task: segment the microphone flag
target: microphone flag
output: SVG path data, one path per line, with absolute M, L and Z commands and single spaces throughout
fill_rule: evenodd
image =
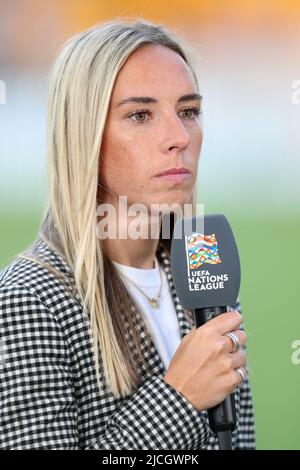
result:
M 220 264 L 221 260 L 219 256 L 218 243 L 217 239 L 215 234 L 206 235 L 199 233 L 192 233 L 191 235 L 185 236 L 187 257 L 188 266 L 188 271 L 191 269 L 196 269 L 206 263 L 215 265 L 216 264 Z

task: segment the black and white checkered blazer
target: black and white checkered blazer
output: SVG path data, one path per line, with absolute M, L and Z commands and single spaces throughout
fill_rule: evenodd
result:
M 16 258 L 0 272 L 0 449 L 114 449 L 118 450 L 137 449 L 179 450 L 218 449 L 217 438 L 209 429 L 207 411 L 199 411 L 182 395 L 162 379 L 166 371 L 153 342 L 149 352 L 144 345 L 143 352 L 145 362 L 149 364 L 151 372 L 141 363 L 139 371 L 144 381 L 130 397 L 116 399 L 109 391 L 102 372 L 100 391 L 97 384 L 89 323 L 77 295 L 72 296 L 60 280 L 44 268 L 28 260 Z M 233 432 L 233 449 L 255 449 L 254 419 L 251 393 L 247 378 L 241 388 L 235 391 L 237 414 L 237 427 Z M 182 309 L 172 281 L 168 254 L 160 244 L 157 253 L 161 264 L 165 269 L 172 294 L 182 337 L 188 333 L 192 327 L 188 317 L 192 313 Z M 44 240 L 38 237 L 33 244 L 33 252 L 57 269 L 71 278 L 70 269 L 59 253 L 50 248 Z M 142 338 L 146 337 L 141 321 L 137 327 Z

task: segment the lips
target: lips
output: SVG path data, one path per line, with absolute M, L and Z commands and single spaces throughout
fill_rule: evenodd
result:
M 190 174 L 190 171 L 187 169 L 183 167 L 179 168 L 171 168 L 157 174 L 156 176 L 162 176 L 176 174 Z

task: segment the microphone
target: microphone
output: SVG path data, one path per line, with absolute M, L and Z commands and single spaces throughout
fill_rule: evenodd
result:
M 211 214 L 204 216 L 198 216 L 190 218 L 180 218 L 174 225 L 171 249 L 171 271 L 175 287 L 182 307 L 193 311 L 195 323 L 197 328 L 216 316 L 228 311 L 227 307 L 235 307 L 240 285 L 240 263 L 238 251 L 232 230 L 225 216 L 221 214 Z M 234 392 L 226 397 L 223 402 L 207 410 L 210 426 L 213 432 L 218 435 L 220 449 L 231 449 L 231 432 L 236 428 L 236 416 Z

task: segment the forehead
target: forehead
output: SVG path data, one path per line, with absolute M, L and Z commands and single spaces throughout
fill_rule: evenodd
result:
M 136 92 L 148 94 L 152 93 L 158 95 L 158 94 L 177 89 L 179 93 L 196 91 L 197 87 L 191 70 L 179 54 L 165 46 L 150 44 L 146 44 L 141 47 L 132 53 L 126 61 L 119 72 L 114 85 L 112 100 L 122 98 L 126 98 L 128 94 Z

